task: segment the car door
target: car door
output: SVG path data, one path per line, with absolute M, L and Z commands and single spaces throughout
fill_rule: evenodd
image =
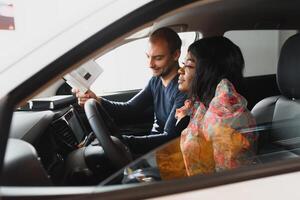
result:
M 182 180 L 166 181 L 158 183 L 150 183 L 114 186 L 108 187 L 46 187 L 42 188 L 26 187 L 1 187 L 1 198 L 10 199 L 117 199 L 127 199 L 148 198 L 174 194 L 184 192 L 196 191 L 202 194 L 205 199 L 205 194 L 204 188 L 208 188 L 211 196 L 207 197 L 221 198 L 228 194 L 227 200 L 238 195 L 242 196 L 250 199 L 254 193 L 258 199 L 262 197 L 260 191 L 265 193 L 265 197 L 274 197 L 285 198 L 287 194 L 295 195 L 299 181 L 299 172 L 293 173 L 299 170 L 299 158 L 282 162 L 278 162 L 230 171 L 209 176 L 200 176 L 188 178 Z M 37 72 L 25 79 L 19 80 L 23 82 L 5 96 L 1 97 L 0 104 L 1 146 L 1 163 L 5 153 L 5 149 L 12 115 L 14 107 L 28 96 L 35 92 L 42 86 L 47 84 L 50 80 L 55 78 L 73 65 L 89 56 L 90 53 L 96 51 L 99 46 L 103 46 L 114 41 L 128 32 L 151 21 L 156 19 L 162 15 L 187 3 L 187 1 L 154 1 L 147 5 L 134 11 L 125 17 L 114 23 L 102 29 L 94 36 L 81 43 L 73 49 L 65 53 L 65 55 L 52 60 L 50 64 L 41 63 L 45 66 Z M 227 19 L 225 20 L 219 20 L 224 23 L 240 19 L 238 16 L 240 9 L 246 16 L 250 13 L 250 18 L 259 15 L 263 16 L 273 12 L 261 12 L 270 8 L 276 8 L 287 11 L 283 6 L 274 6 L 280 3 L 288 5 L 285 1 L 277 1 L 270 7 L 270 1 L 199 1 L 199 7 L 195 7 L 202 15 L 197 16 L 197 23 L 201 23 L 201 19 L 204 19 L 207 23 L 211 22 L 211 27 L 208 26 L 208 30 L 213 30 L 212 27 L 220 28 L 222 33 L 225 24 L 212 23 L 219 21 L 210 20 L 210 16 L 214 19 Z M 241 185 L 226 193 L 219 190 L 216 186 L 221 186 L 225 187 L 240 181 Z M 282 176 L 274 176 L 276 175 L 290 172 L 290 177 L 294 176 L 294 181 L 290 182 L 291 179 L 287 179 L 283 182 Z M 262 182 L 260 178 L 269 176 L 271 182 Z M 297 4 L 289 4 L 291 8 L 299 8 L 299 3 Z M 252 181 L 252 186 L 243 184 L 247 180 Z M 250 192 L 246 194 L 241 194 L 244 190 L 240 188 L 245 188 Z M 287 190 L 283 190 L 285 185 L 293 185 Z M 274 188 L 272 183 L 274 180 L 279 187 Z M 254 10 L 259 12 L 246 12 L 249 6 L 250 11 Z M 217 15 L 209 15 L 207 11 L 211 14 L 216 11 Z M 201 194 L 197 194 L 197 198 L 202 198 Z M 291 9 L 297 17 L 296 10 Z M 248 22 L 244 20 L 241 16 L 241 22 Z M 229 9 L 229 7 L 237 8 L 235 10 Z M 177 18 L 175 23 L 180 23 Z M 234 14 L 229 16 L 227 12 Z M 188 10 L 187 14 L 193 13 Z M 55 47 L 59 46 L 57 41 Z M 280 193 L 282 196 L 275 196 Z M 295 15 L 290 15 L 290 19 Z M 176 198 L 183 199 L 182 196 Z M 224 7 L 228 9 L 219 9 Z M 265 28 L 268 28 L 268 22 Z M 263 17 L 259 19 L 267 19 Z

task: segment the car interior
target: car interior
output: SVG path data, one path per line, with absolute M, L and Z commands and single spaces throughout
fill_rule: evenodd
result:
M 104 109 L 91 102 L 85 110 L 77 104 L 76 98 L 72 95 L 70 86 L 59 78 L 55 87 L 50 86 L 49 95 L 66 95 L 53 101 L 55 105 L 50 108 L 47 102 L 52 101 L 51 97 L 45 104 L 34 105 L 32 101 L 17 107 L 14 112 L 12 120 L 2 176 L 2 185 L 9 186 L 77 186 L 98 185 L 113 174 L 115 175 L 105 183 L 112 184 L 147 182 L 154 180 L 160 180 L 154 161 L 155 153 L 151 152 L 135 161 L 130 152 L 117 138 L 120 133 L 132 133 L 139 134 L 150 129 L 153 121 L 152 107 L 139 114 L 133 119 L 124 119 L 115 122 Z M 143 38 L 147 38 L 152 30 L 165 26 L 173 28 L 176 32 L 187 32 L 192 31 L 201 33 L 202 37 L 222 35 L 230 31 L 277 31 L 275 36 L 280 36 L 281 31 L 296 31 L 282 45 L 278 45 L 278 66 L 258 66 L 262 68 L 275 68 L 274 73 L 270 73 L 245 76 L 244 83 L 245 90 L 242 95 L 247 99 L 249 109 L 257 121 L 255 129 L 259 136 L 256 163 L 262 164 L 300 157 L 299 123 L 300 111 L 300 81 L 297 76 L 300 72 L 300 59 L 297 54 L 300 50 L 300 34 L 297 33 L 300 27 L 299 19 L 300 15 L 300 2 L 296 1 L 264 0 L 242 1 L 238 0 L 218 1 L 205 1 L 193 1 L 193 2 L 166 13 L 122 36 L 118 43 L 111 44 L 105 51 L 93 52 L 93 59 L 96 59 L 124 44 Z M 118 91 L 111 94 L 104 94 L 103 97 L 115 101 L 127 101 L 141 90 L 133 87 L 132 90 Z M 134 167 L 138 172 L 147 174 L 153 178 L 140 180 L 135 178 L 124 180 L 127 171 L 122 168 L 128 164 Z M 102 133 L 99 137 L 93 134 L 94 125 Z M 96 114 L 101 118 L 94 121 L 88 120 Z M 140 32 L 144 32 L 136 37 L 128 37 Z M 245 68 L 251 68 L 246 60 Z M 256 41 L 248 41 L 249 45 Z M 266 59 L 272 59 L 266 55 Z M 142 170 L 146 167 L 148 171 Z
M 299 83 L 297 79 L 297 75 L 299 71 L 299 58 L 297 54 L 300 43 L 300 36 L 299 33 L 292 36 L 286 41 L 281 50 L 277 68 L 277 83 L 281 93 L 280 95 L 272 96 L 265 98 L 258 102 L 252 110 L 252 113 L 255 117 L 258 124 L 269 124 L 272 128 L 262 135 L 260 141 L 262 142 L 261 147 L 259 150 L 261 154 L 272 151 L 280 152 L 279 148 L 289 149 L 293 151 L 284 152 L 284 150 L 280 156 L 278 154 L 272 159 L 276 160 L 298 156 L 299 154 L 299 143 L 297 142 L 299 123 L 299 103 L 297 100 L 299 97 L 299 91 L 298 89 Z M 281 128 L 272 129 L 273 124 L 278 127 L 280 123 L 282 123 Z M 266 159 L 270 159 L 270 157 Z

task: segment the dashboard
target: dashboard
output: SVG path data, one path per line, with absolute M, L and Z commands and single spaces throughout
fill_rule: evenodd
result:
M 72 106 L 56 111 L 47 110 L 43 111 L 18 111 L 14 112 L 12 122 L 10 133 L 10 138 L 21 139 L 34 145 L 34 144 L 41 136 L 49 131 L 56 135 L 56 137 L 60 138 L 64 144 L 70 147 L 75 147 L 83 140 L 86 135 L 86 128 L 79 116 L 79 112 Z
M 18 109 L 13 113 L 7 150 L 5 155 L 3 184 L 9 186 L 39 186 L 46 185 L 63 186 L 86 185 L 94 185 L 99 183 L 114 173 L 118 170 L 105 153 L 100 143 L 93 133 L 85 114 L 84 110 L 74 101 L 65 100 L 61 103 L 51 97 L 51 100 L 46 100 L 35 102 Z M 152 124 L 147 122 L 145 126 L 143 120 L 140 126 L 137 126 L 137 120 L 133 125 L 126 121 L 118 127 L 122 133 L 138 133 L 147 131 Z M 54 108 L 50 106 L 48 102 L 54 102 Z
M 56 110 L 44 110 L 36 111 L 24 110 L 26 111 L 18 110 L 14 112 L 10 132 L 10 140 L 20 146 L 25 144 L 19 144 L 14 140 L 18 139 L 26 142 L 33 146 L 33 148 L 36 152 L 36 156 L 32 155 L 31 158 L 32 161 L 34 156 L 40 163 L 43 169 L 54 185 L 64 185 L 65 168 L 68 155 L 80 148 L 80 145 L 86 138 L 91 131 L 84 114 L 83 110 L 79 107 L 72 105 Z M 19 150 L 20 157 L 22 157 L 22 150 Z M 8 168 L 12 171 L 13 168 L 11 164 Z M 13 177 L 16 172 L 12 172 L 10 177 Z M 19 156 L 14 155 L 12 157 L 16 158 Z M 25 147 L 21 147 L 18 149 L 27 148 Z M 15 163 L 18 160 L 14 160 Z M 17 180 L 16 176 L 15 180 Z

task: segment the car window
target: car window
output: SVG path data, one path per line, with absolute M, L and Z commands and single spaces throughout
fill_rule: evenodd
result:
M 188 176 L 185 160 L 183 158 L 183 154 L 180 150 L 180 145 L 181 137 L 177 138 L 166 144 L 159 147 L 153 151 L 145 155 L 107 179 L 103 181 L 100 185 L 123 184 L 164 181 L 167 180 L 181 179 L 203 174 L 210 175 L 217 173 L 221 173 L 230 170 L 236 170 L 240 168 L 251 168 L 258 165 L 263 165 L 269 163 L 287 160 L 290 159 L 299 158 L 300 147 L 298 137 L 290 137 L 288 140 L 278 137 L 278 135 L 292 135 L 290 134 L 299 135 L 299 125 L 300 117 L 284 120 L 274 121 L 271 127 L 269 123 L 258 125 L 252 128 L 243 128 L 238 130 L 242 137 L 250 133 L 255 133 L 258 137 L 256 145 L 256 153 L 243 158 L 243 164 L 236 166 L 232 165 L 232 168 L 216 168 L 209 172 L 199 172 Z M 203 166 L 195 165 L 194 168 L 203 168 Z M 207 161 L 207 157 L 200 157 L 199 160 L 203 159 Z M 227 154 L 234 154 L 234 151 L 231 151 Z M 202 151 L 206 151 L 205 148 L 201 148 Z M 227 151 L 231 148 L 229 145 Z M 119 178 L 123 177 L 121 181 Z M 233 142 L 231 145 L 234 146 Z
M 94 82 L 91 88 L 96 94 L 103 94 L 113 92 L 129 90 L 140 89 L 144 87 L 149 80 L 151 76 L 151 72 L 148 66 L 145 51 L 148 42 L 148 38 L 142 38 L 125 44 L 113 50 L 97 59 L 96 61 L 104 70 L 100 77 Z M 196 39 L 197 34 L 194 32 L 188 32 L 184 33 L 179 33 L 179 35 L 182 40 L 181 56 L 179 62 L 181 63 L 185 57 L 188 46 Z
M 277 63 L 279 55 L 280 50 L 283 44 L 288 37 L 296 33 L 296 31 L 292 30 L 241 30 L 236 31 L 230 31 L 225 33 L 225 36 L 232 40 L 236 44 L 240 47 L 244 57 L 245 61 L 245 65 L 244 76 L 246 77 L 264 75 L 272 74 L 276 74 L 277 67 Z
M 268 97 L 257 104 L 247 116 L 254 120 L 252 125 L 244 128 L 238 119 L 231 124 L 227 116 L 224 124 L 219 125 L 217 120 L 211 120 L 209 125 L 202 124 L 201 128 L 195 129 L 198 131 L 196 136 L 185 132 L 181 132 L 181 136 L 157 148 L 151 152 L 140 158 L 101 183 L 101 185 L 137 183 L 148 182 L 154 182 L 178 179 L 186 179 L 190 177 L 205 174 L 207 179 L 212 175 L 218 173 L 220 180 L 223 172 L 236 170 L 242 168 L 253 169 L 257 166 L 262 166 L 272 163 L 276 163 L 299 158 L 300 152 L 300 144 L 299 140 L 300 130 L 300 114 L 299 103 L 297 99 L 289 100 L 283 93 L 282 96 Z M 287 31 L 270 30 L 266 31 L 233 31 L 224 35 L 229 38 L 240 47 L 244 55 L 246 68 L 245 76 L 257 76 L 271 74 L 276 74 L 278 60 L 281 48 L 283 44 L 290 36 L 295 34 L 295 31 Z M 182 148 L 186 138 L 190 139 L 191 148 L 194 144 L 198 145 L 195 151 L 186 151 Z M 281 69 L 293 70 L 281 65 L 289 65 L 285 62 L 280 65 Z M 290 55 L 289 60 L 295 61 L 295 55 Z M 295 76 L 290 75 L 283 78 L 286 79 L 295 78 Z M 203 119 L 208 118 L 213 114 L 204 115 Z M 232 124 L 234 124 L 239 127 L 231 129 Z M 220 105 L 213 108 L 217 111 Z M 196 126 L 196 122 L 190 126 Z M 245 121 L 246 118 L 239 118 Z M 207 132 L 200 132 L 205 129 Z M 237 119 L 239 115 L 234 115 Z

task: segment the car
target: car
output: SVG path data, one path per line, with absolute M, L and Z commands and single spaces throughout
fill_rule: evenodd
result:
M 208 0 L 194 1 L 166 0 L 154 1 L 144 0 L 136 1 L 106 0 L 108 1 L 70 2 L 50 1 L 46 3 L 23 3 L 15 0 L 14 30 L 0 30 L 1 51 L 0 86 L 0 133 L 1 199 L 138 199 L 147 198 L 162 199 L 241 198 L 245 199 L 264 198 L 280 199 L 300 196 L 297 192 L 300 177 L 299 106 L 300 89 L 298 79 L 300 61 L 297 55 L 300 49 L 299 28 L 300 2 L 295 0 Z M 113 121 L 100 110 L 103 121 L 101 123 L 103 138 L 95 139 L 88 119 L 83 109 L 78 105 L 68 86 L 63 79 L 65 75 L 91 61 L 102 67 L 104 71 L 90 88 L 98 94 L 112 100 L 126 101 L 139 92 L 151 75 L 144 66 L 146 58 L 137 59 L 138 52 L 143 57 L 143 48 L 149 35 L 154 29 L 167 26 L 179 33 L 184 42 L 183 54 L 190 43 L 203 37 L 222 35 L 229 38 L 240 47 L 245 58 L 244 84 L 246 89 L 243 94 L 248 101 L 248 108 L 256 119 L 257 126 L 249 129 L 241 129 L 241 133 L 256 132 L 258 136 L 258 150 L 251 163 L 236 169 L 208 174 L 201 174 L 189 177 L 165 178 L 156 155 L 173 142 L 173 140 L 134 160 L 127 155 L 128 151 L 121 143 L 119 154 L 109 154 L 112 140 L 110 136 L 114 131 L 110 125 Z M 122 133 L 131 132 L 138 133 L 150 129 L 153 117 L 151 108 L 132 120 L 116 121 Z M 26 29 L 23 25 L 39 18 L 46 21 L 35 23 Z M 50 7 L 55 10 L 47 17 L 42 11 Z M 30 16 L 24 11 L 33 9 L 40 16 Z M 91 106 L 91 112 L 97 111 Z

